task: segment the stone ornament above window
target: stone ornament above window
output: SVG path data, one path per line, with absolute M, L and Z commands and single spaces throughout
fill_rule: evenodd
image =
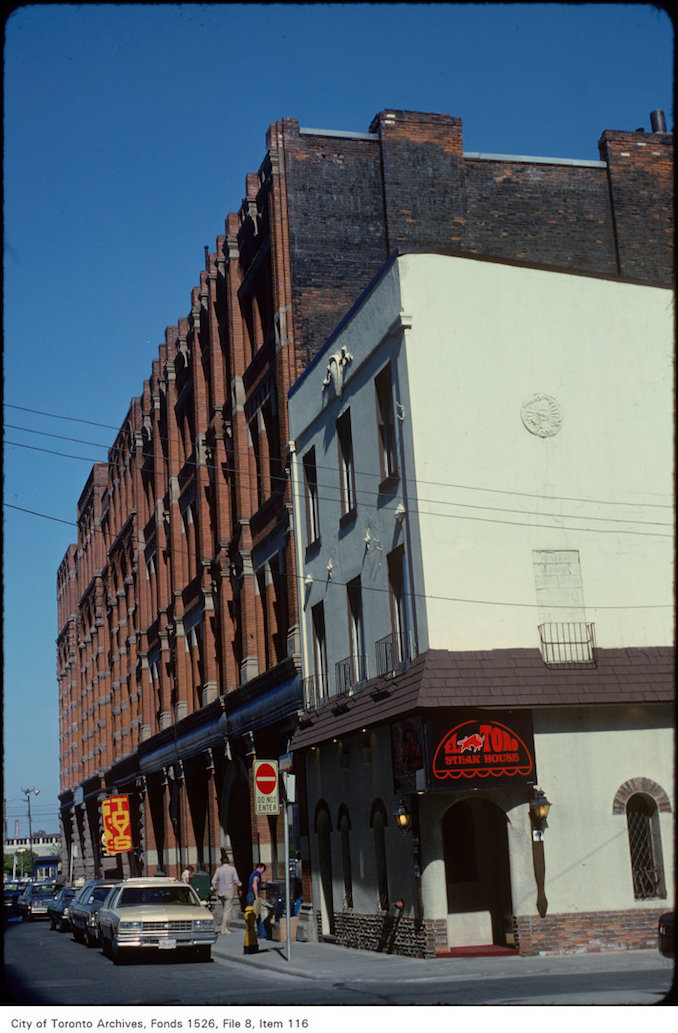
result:
M 546 394 L 535 394 L 521 406 L 521 419 L 526 429 L 531 433 L 542 438 L 556 435 L 560 431 L 563 420 L 562 410 L 555 398 Z
M 332 384 L 334 385 L 336 396 L 341 398 L 343 393 L 344 371 L 345 367 L 353 360 L 353 355 L 349 353 L 345 346 L 342 346 L 341 350 L 336 352 L 330 357 L 327 368 L 327 374 L 322 383 L 322 387 L 323 391 Z

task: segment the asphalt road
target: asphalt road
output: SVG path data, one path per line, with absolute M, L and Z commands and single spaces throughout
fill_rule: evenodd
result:
M 172 1010 L 195 1006 L 220 1007 L 218 1029 L 229 1029 L 223 1022 L 223 1006 L 270 1008 L 334 1006 L 533 1005 L 650 1005 L 663 1002 L 672 984 L 673 964 L 652 952 L 639 952 L 635 958 L 624 952 L 619 955 L 571 957 L 547 961 L 540 959 L 466 959 L 462 965 L 435 960 L 407 965 L 405 960 L 330 948 L 313 964 L 315 946 L 295 945 L 297 964 L 287 969 L 276 955 L 238 956 L 241 942 L 228 938 L 234 954 L 229 957 L 220 950 L 209 964 L 168 953 L 144 955 L 130 964 L 116 966 L 98 950 L 74 942 L 70 933 L 57 933 L 43 921 L 11 923 L 5 928 L 5 1002 L 19 1005 L 96 1006 L 122 1005 L 143 1015 L 149 1008 L 164 1016 L 180 1014 Z M 252 1028 L 291 1028 L 296 1012 L 283 1026 L 261 1027 L 257 1021 Z M 145 1026 L 147 1033 L 155 1033 L 155 1027 Z M 303 949 L 309 964 L 303 966 Z M 10 1029 L 31 1029 L 12 1025 Z

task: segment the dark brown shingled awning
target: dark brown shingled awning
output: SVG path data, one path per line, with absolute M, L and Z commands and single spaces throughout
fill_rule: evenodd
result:
M 346 697 L 331 697 L 322 708 L 305 712 L 291 743 L 292 750 L 300 750 L 361 728 L 386 723 L 414 710 L 424 711 L 442 707 L 468 707 L 506 709 L 564 706 L 658 703 L 674 701 L 675 693 L 673 646 L 598 650 L 596 665 L 569 666 L 558 669 L 546 667 L 538 650 L 525 649 L 461 652 L 430 650 L 414 660 L 407 671 L 395 678 L 377 678 L 369 680 L 359 693 Z

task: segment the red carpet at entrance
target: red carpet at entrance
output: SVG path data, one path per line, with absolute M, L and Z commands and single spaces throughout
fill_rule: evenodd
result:
M 437 958 L 472 957 L 499 956 L 514 956 L 518 957 L 519 953 L 517 949 L 504 946 L 489 944 L 491 945 L 463 946 L 448 948 L 447 950 L 435 953 Z

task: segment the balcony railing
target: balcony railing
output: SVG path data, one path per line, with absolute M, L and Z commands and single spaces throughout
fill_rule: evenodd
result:
M 594 665 L 596 661 L 595 637 L 594 632 L 596 626 L 592 623 L 577 621 L 573 622 L 547 622 L 538 626 L 540 636 L 542 657 L 546 665 L 550 667 L 581 665 Z
M 395 676 L 406 669 L 413 655 L 411 644 L 405 641 L 398 635 L 391 634 L 375 642 L 376 666 L 377 676 L 384 677 Z
M 335 664 L 335 675 L 336 695 L 343 696 L 350 694 L 354 690 L 356 685 L 367 678 L 367 668 L 366 657 L 364 654 L 355 657 L 351 656 Z
M 318 678 L 315 674 L 304 679 L 303 685 L 305 705 L 307 709 L 314 709 L 321 705 L 327 698 L 327 694 L 324 679 Z

